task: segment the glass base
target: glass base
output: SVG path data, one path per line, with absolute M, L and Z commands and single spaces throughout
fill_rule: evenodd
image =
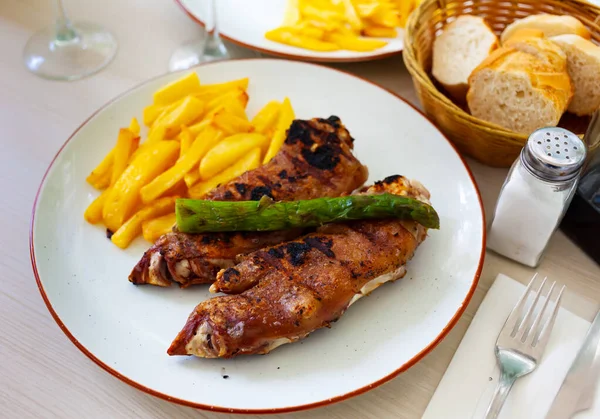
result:
M 230 59 L 231 56 L 227 48 L 219 38 L 215 38 L 209 36 L 204 39 L 197 40 L 184 44 L 175 50 L 169 61 L 169 70 L 172 71 L 184 70 L 204 62 Z
M 76 80 L 94 74 L 108 65 L 114 57 L 117 51 L 117 41 L 111 33 L 102 27 L 92 23 L 79 22 L 71 25 L 73 32 L 67 31 L 67 34 L 74 33 L 74 38 L 57 36 L 57 28 L 53 26 L 42 30 L 33 35 L 27 42 L 24 52 L 24 63 L 30 71 L 41 77 L 56 80 Z

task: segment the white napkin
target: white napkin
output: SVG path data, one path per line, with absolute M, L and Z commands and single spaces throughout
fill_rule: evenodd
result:
M 494 391 L 499 375 L 499 370 L 496 364 L 493 348 L 498 335 L 507 317 L 525 290 L 524 285 L 504 275 L 499 275 L 485 297 L 426 410 L 422 419 L 477 419 L 482 418 Z M 534 372 L 517 380 L 498 418 L 502 419 L 543 419 L 547 413 L 553 400 L 585 337 L 590 323 L 565 309 L 561 308 L 557 317 L 553 331 L 540 364 Z M 577 414 L 574 418 L 585 419 L 600 418 L 600 386 L 598 386 L 593 407 Z

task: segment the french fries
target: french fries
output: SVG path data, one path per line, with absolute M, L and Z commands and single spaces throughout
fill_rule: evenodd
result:
M 129 129 L 121 129 L 118 136 L 117 143 L 114 149 L 114 156 L 111 175 L 110 186 L 114 185 L 127 166 L 128 161 L 135 151 L 139 143 L 139 138 Z
M 106 227 L 113 232 L 118 230 L 121 226 L 132 214 L 134 209 L 140 198 L 139 193 L 142 187 L 168 168 L 174 163 L 178 155 L 179 149 L 179 143 L 176 141 L 161 141 L 145 150 L 134 159 L 112 187 L 107 197 L 103 209 L 103 217 Z
M 173 213 L 175 209 L 176 196 L 159 199 L 138 211 L 112 235 L 111 240 L 114 244 L 123 249 L 128 247 L 133 240 L 142 233 L 142 224 L 147 221 L 158 217 Z
M 274 126 L 279 114 L 281 107 L 281 103 L 277 101 L 271 101 L 260 110 L 252 120 L 251 123 L 254 128 L 254 131 L 258 133 L 265 134 Z
M 112 149 L 103 159 L 98 165 L 90 174 L 86 179 L 88 183 L 97 189 L 103 189 L 107 187 L 110 183 L 110 179 L 112 172 L 112 168 L 114 157 L 114 149 Z
M 171 138 L 179 133 L 182 125 L 186 125 L 192 122 L 201 116 L 205 108 L 205 104 L 193 96 L 187 96 L 177 107 L 169 112 L 163 117 L 157 120 L 158 127 L 164 127 L 165 131 L 165 135 L 167 138 Z
M 131 120 L 129 127 L 129 129 L 135 136 L 139 136 L 141 128 L 138 121 L 134 116 Z
M 199 182 L 188 190 L 189 196 L 196 199 L 202 198 L 207 193 L 221 184 L 228 182 L 237 177 L 250 170 L 252 170 L 260 166 L 261 148 L 255 148 L 248 153 L 242 158 L 219 174 L 205 181 Z
M 102 192 L 89 204 L 84 213 L 84 219 L 91 224 L 102 224 L 112 232 L 111 242 L 124 250 L 140 235 L 151 242 L 170 231 L 175 223 L 174 207 L 177 197 L 201 197 L 216 187 L 260 166 L 278 152 L 294 116 L 290 101 L 270 101 L 250 119 L 247 112 L 249 79 L 245 78 L 216 84 L 202 85 L 196 73 L 191 73 L 157 90 L 153 96 L 153 103 L 140 110 L 144 127 L 140 127 L 137 117 L 131 119 L 128 127 L 119 129 L 115 145 L 86 179 L 89 184 Z M 326 33 L 307 26 L 305 34 Z
M 190 148 L 173 166 L 156 177 L 149 183 L 140 189 L 140 195 L 143 203 L 147 204 L 160 196 L 175 185 L 184 178 L 185 174 L 191 171 L 200 161 L 211 147 L 219 141 L 223 134 L 216 129 L 209 127 L 197 136 Z
M 168 84 L 154 93 L 153 97 L 155 105 L 161 106 L 162 105 L 168 105 L 192 93 L 200 88 L 200 81 L 196 72 L 192 72 L 187 75 Z
M 285 140 L 286 132 L 290 126 L 295 117 L 295 115 L 290 100 L 285 98 L 281 107 L 280 114 L 277 123 L 276 129 L 263 161 L 264 165 L 274 157 Z
M 363 37 L 388 38 L 394 38 L 398 35 L 396 28 L 404 28 L 409 14 L 418 6 L 419 0 L 288 0 L 284 18 L 281 26 L 266 32 L 265 36 L 268 40 L 310 50 L 325 52 L 341 50 L 348 50 L 362 52 L 371 51 L 381 48 L 388 43 L 383 40 L 370 40 Z
M 253 128 L 250 122 L 246 119 L 241 118 L 229 112 L 225 109 L 222 109 L 215 114 L 212 120 L 212 124 L 226 133 L 232 135 L 238 132 L 251 132 Z
M 142 232 L 144 239 L 150 242 L 154 242 L 161 236 L 168 233 L 172 230 L 176 223 L 176 218 L 175 211 L 166 215 L 147 221 L 143 222 L 142 227 Z
M 110 192 L 110 188 L 106 188 L 86 209 L 84 215 L 85 220 L 91 224 L 97 224 L 103 220 L 103 209 L 107 196 Z
M 221 172 L 244 156 L 251 150 L 258 147 L 264 152 L 269 143 L 268 138 L 262 134 L 254 133 L 242 133 L 229 136 L 210 149 L 203 158 L 199 168 L 201 179 L 205 180 L 210 178 Z

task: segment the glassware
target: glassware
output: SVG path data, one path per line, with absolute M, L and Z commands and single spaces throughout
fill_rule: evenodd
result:
M 593 259 L 600 265 L 600 110 L 597 110 L 593 115 L 584 137 L 588 147 L 589 155 L 582 171 L 581 178 L 578 188 L 570 207 L 561 224 L 562 231 Z
M 94 74 L 110 63 L 117 51 L 117 41 L 111 33 L 97 24 L 82 22 L 72 23 L 67 16 L 62 0 L 57 0 L 58 16 L 55 24 L 36 33 L 28 41 L 24 50 L 24 62 L 27 68 L 37 75 L 45 78 L 57 80 L 76 80 Z
M 579 180 L 579 176 L 586 157 L 586 146 L 573 132 L 557 127 L 551 127 L 538 130 L 531 134 L 519 157 L 513 165 L 502 188 L 489 229 L 487 248 L 530 267 L 537 267 L 551 237 L 561 221 L 573 197 Z
M 209 11 L 205 23 L 205 35 L 202 39 L 192 41 L 181 46 L 173 53 L 169 62 L 169 70 L 172 71 L 184 70 L 203 62 L 222 60 L 231 58 L 230 53 L 220 37 L 218 28 L 216 0 L 208 0 Z

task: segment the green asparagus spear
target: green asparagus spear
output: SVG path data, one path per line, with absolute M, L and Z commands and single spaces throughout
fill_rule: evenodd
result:
M 220 232 L 225 231 L 269 231 L 303 227 L 314 227 L 328 223 L 363 219 L 396 218 L 413 220 L 428 228 L 439 229 L 439 218 L 435 210 L 429 205 L 415 199 L 386 193 L 379 195 L 355 195 L 342 197 L 282 202 L 276 202 L 265 196 L 259 201 L 249 201 L 235 202 L 183 199 L 178 199 L 176 205 L 177 227 L 179 231 L 187 233 Z

